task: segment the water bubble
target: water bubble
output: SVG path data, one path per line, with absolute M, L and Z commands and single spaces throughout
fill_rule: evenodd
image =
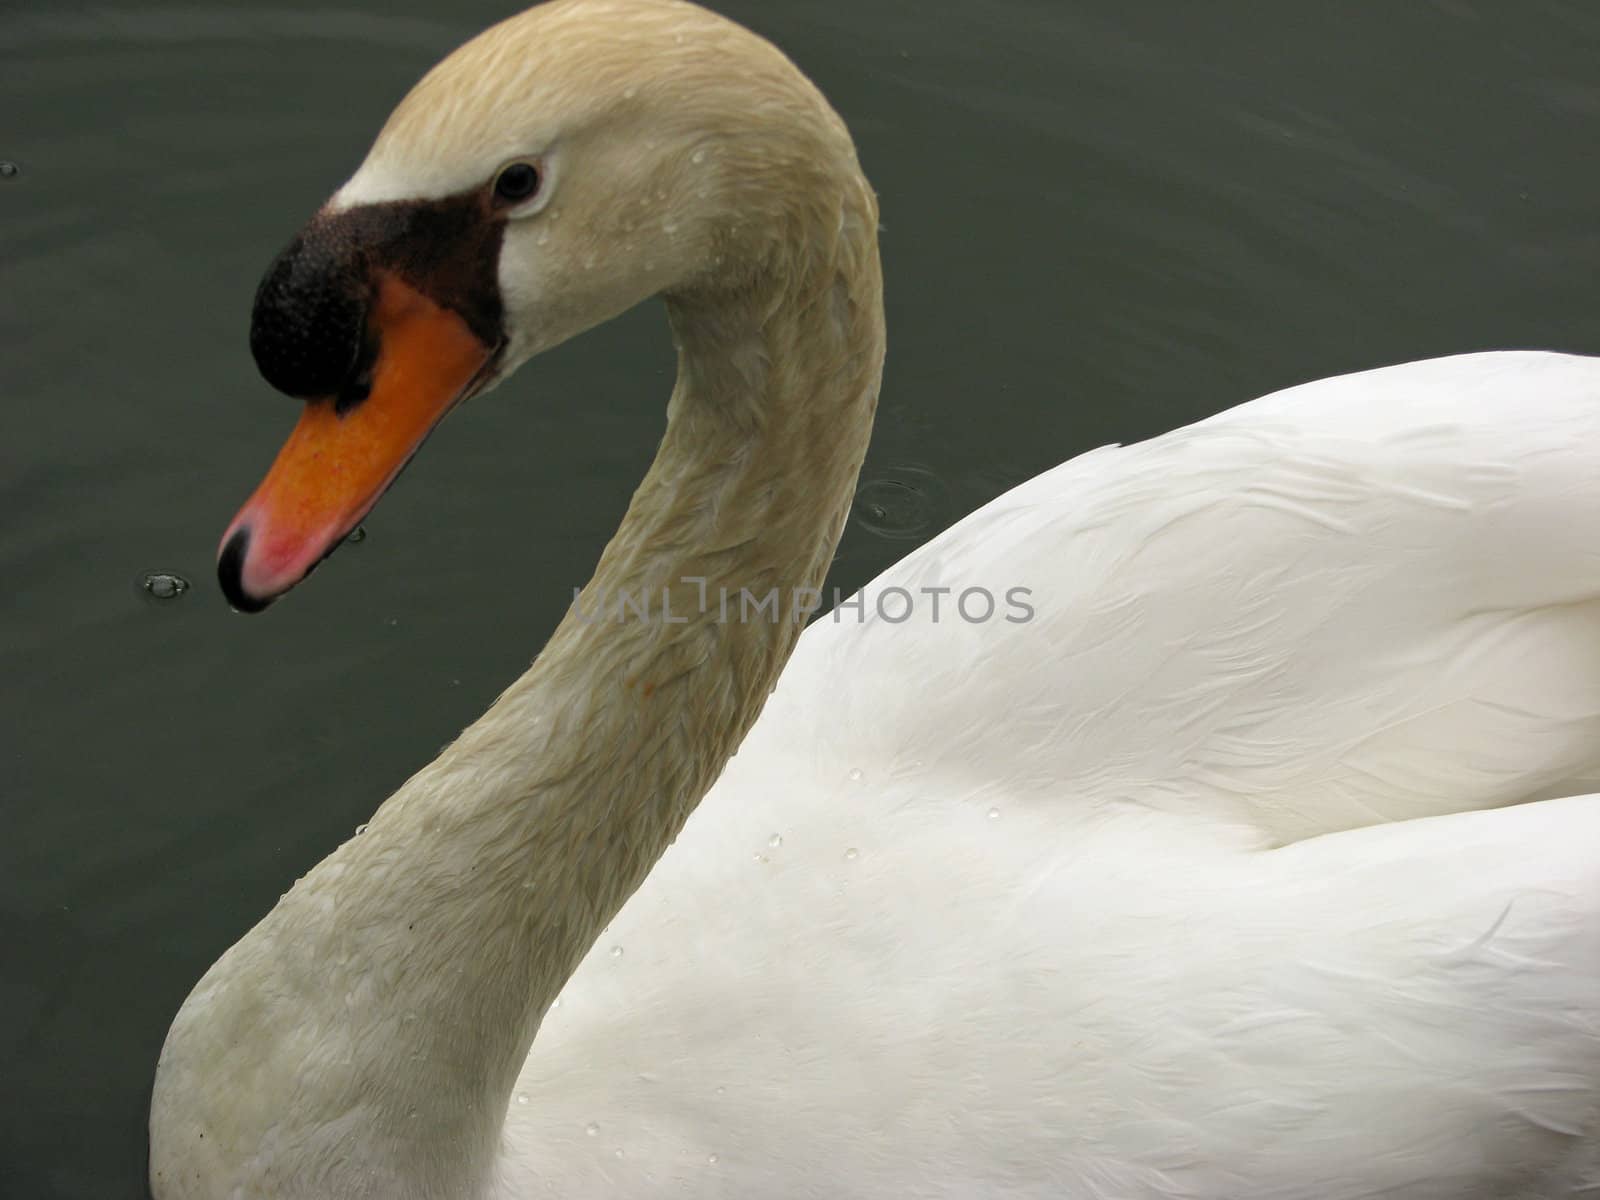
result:
M 613 958 L 619 958 L 623 956 L 624 951 L 622 945 L 615 945 L 611 948 L 610 953 Z
M 190 590 L 191 585 L 184 577 L 168 572 L 149 572 L 142 578 L 142 588 L 156 599 L 165 600 L 177 598 Z
M 719 1155 L 715 1153 L 712 1153 L 707 1156 L 707 1162 L 712 1165 L 719 1163 Z
M 619 1147 L 614 1150 L 614 1158 L 621 1159 L 625 1157 L 625 1152 L 623 1148 Z
M 358 543 L 362 542 L 366 539 L 367 535 L 364 525 L 358 524 L 347 536 L 345 540 L 349 543 Z
M 544 246 L 548 244 L 550 240 L 550 233 L 548 229 L 542 229 L 536 240 L 537 246 Z
M 696 165 L 702 164 L 705 160 L 706 154 L 702 148 L 694 152 L 691 156 L 691 162 Z
M 0 178 L 13 178 L 19 175 L 20 169 L 16 163 L 8 160 L 4 160 L 0 162 Z
M 859 850 L 854 847 L 849 847 L 844 852 L 843 857 L 845 861 L 855 861 L 859 856 Z
M 783 839 L 780 833 L 773 833 L 768 840 L 768 846 L 772 848 L 779 848 L 783 843 Z
M 726 1090 L 725 1086 L 720 1085 L 716 1087 L 715 1092 L 717 1095 L 721 1095 L 725 1094 Z
M 637 94 L 637 88 L 633 87 L 630 87 L 625 90 L 624 95 L 624 100 L 633 100 Z
M 861 482 L 855 498 L 854 511 L 857 522 L 871 533 L 893 540 L 915 539 L 946 522 L 950 507 L 948 490 L 933 472 L 921 467 L 907 465 L 888 468 L 879 477 Z
M 516 1097 L 516 1103 L 520 1105 L 525 1105 L 529 1102 L 527 1094 L 519 1093 Z
M 991 821 L 999 818 L 1001 814 L 999 809 L 996 807 L 992 807 L 987 811 L 987 816 Z
M 355 835 L 358 836 L 365 834 L 369 827 L 369 823 L 364 822 L 358 825 L 355 830 Z
M 552 1010 L 561 1008 L 562 1003 L 562 999 L 558 997 L 552 1002 L 551 1006 Z
M 584 1128 L 588 1137 L 597 1137 L 600 1132 L 600 1126 L 596 1122 L 591 1122 Z
M 864 771 L 859 768 L 852 768 L 848 773 L 848 779 L 852 782 L 861 782 L 864 778 Z
M 758 853 L 753 854 L 753 861 L 759 864 L 765 864 L 770 862 L 770 859 L 765 855 Z

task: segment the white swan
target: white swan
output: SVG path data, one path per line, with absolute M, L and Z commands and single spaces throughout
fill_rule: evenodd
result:
M 271 271 L 258 299 L 252 343 L 267 378 L 310 401 L 292 440 L 226 537 L 220 574 L 236 604 L 254 608 L 293 584 L 361 516 L 446 408 L 540 350 L 655 293 L 665 296 L 681 357 L 662 448 L 584 597 L 527 673 L 218 961 L 181 1008 L 162 1052 L 151 1109 L 151 1183 L 157 1200 L 604 1197 L 1486 1198 L 1579 1196 L 1600 1189 L 1600 799 L 1549 799 L 1600 761 L 1600 361 L 1543 354 L 1488 354 L 1421 363 L 1294 388 L 1144 444 L 1089 453 L 1014 490 L 919 550 L 867 588 L 863 604 L 809 628 L 737 610 L 739 589 L 809 602 L 838 538 L 870 427 L 883 348 L 874 205 L 841 122 L 781 54 L 728 22 L 675 0 L 565 0 L 509 20 L 456 52 L 402 103 L 361 168 Z

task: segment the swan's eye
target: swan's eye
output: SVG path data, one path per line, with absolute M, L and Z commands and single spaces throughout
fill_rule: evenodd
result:
M 509 165 L 502 170 L 495 181 L 494 188 L 495 196 L 500 200 L 510 203 L 521 202 L 531 197 L 537 192 L 541 182 L 540 173 L 536 167 L 528 163 L 518 162 Z

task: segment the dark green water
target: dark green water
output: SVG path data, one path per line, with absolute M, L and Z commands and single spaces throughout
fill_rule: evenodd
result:
M 594 563 L 659 435 L 672 358 L 659 313 L 648 308 L 551 355 L 451 420 L 369 523 L 370 533 L 264 618 L 231 615 L 211 582 L 215 539 L 270 460 L 295 410 L 256 379 L 244 338 L 256 276 L 299 224 L 354 167 L 389 107 L 433 60 L 512 6 L 347 0 L 348 6 L 51 1 L 0 5 L 0 156 L 21 169 L 0 182 L 0 579 L 0 772 L 0 1197 L 114 1199 L 142 1195 L 145 1107 L 153 1064 L 170 1016 L 207 965 L 524 667 Z M 1095 444 L 1141 438 L 1268 390 L 1327 374 L 1449 352 L 1511 346 L 1600 352 L 1600 14 L 1588 0 L 1416 0 L 1322 4 L 1172 0 L 735 0 L 724 10 L 777 40 L 823 86 L 852 125 L 883 204 L 892 352 L 867 480 L 889 510 L 848 531 L 834 583 L 855 586 L 899 556 L 924 536 L 1036 471 Z M 163 604 L 138 587 L 147 570 L 181 572 L 196 587 Z

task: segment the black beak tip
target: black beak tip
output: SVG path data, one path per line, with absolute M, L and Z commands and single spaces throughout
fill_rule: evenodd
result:
M 227 541 L 219 554 L 217 568 L 219 585 L 230 606 L 237 611 L 248 614 L 259 613 L 270 605 L 272 598 L 261 598 L 250 595 L 243 587 L 242 574 L 250 539 L 250 528 L 242 525 Z

